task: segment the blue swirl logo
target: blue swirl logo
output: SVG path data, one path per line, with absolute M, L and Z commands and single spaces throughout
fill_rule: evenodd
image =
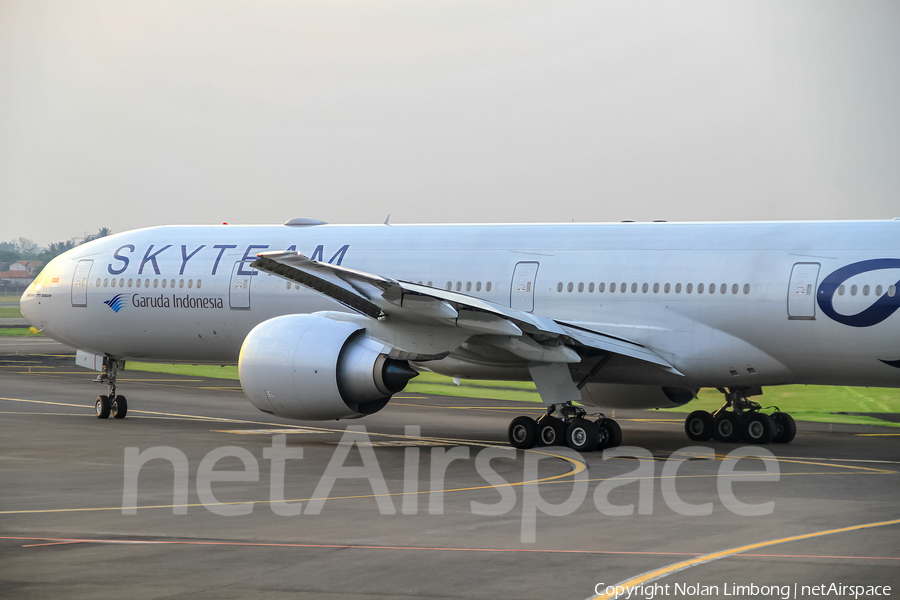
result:
M 119 294 L 108 300 L 103 302 L 115 312 L 118 313 L 123 307 L 126 303 L 125 294 Z
M 823 280 L 818 289 L 818 304 L 823 313 L 837 322 L 854 327 L 869 327 L 884 321 L 900 308 L 900 293 L 895 292 L 892 297 L 887 291 L 873 304 L 861 312 L 851 315 L 845 315 L 837 312 L 833 305 L 833 298 L 840 285 L 853 276 L 866 272 L 887 269 L 900 269 L 900 259 L 883 259 L 867 260 L 851 264 L 836 270 Z M 900 287 L 900 280 L 895 285 L 895 291 Z

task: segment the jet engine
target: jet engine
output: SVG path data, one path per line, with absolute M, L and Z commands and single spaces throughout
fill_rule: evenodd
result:
M 299 314 L 278 317 L 265 321 L 254 327 L 243 342 L 239 362 L 240 381 L 245 394 L 259 410 L 292 419 L 324 420 L 357 418 L 374 413 L 386 406 L 392 395 L 402 390 L 410 379 L 418 375 L 406 361 L 390 359 L 387 354 L 390 347 L 365 337 L 365 328 L 355 323 L 335 321 L 319 315 Z

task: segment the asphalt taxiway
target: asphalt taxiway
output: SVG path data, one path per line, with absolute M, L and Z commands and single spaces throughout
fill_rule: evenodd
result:
M 45 339 L 0 339 L 0 598 L 131 598 L 589 598 L 618 583 L 660 585 L 655 597 L 762 597 L 749 586 L 789 586 L 799 599 L 804 585 L 887 586 L 900 593 L 900 429 L 802 423 L 794 443 L 765 447 L 776 459 L 736 458 L 742 449 L 761 455 L 761 449 L 734 444 L 688 442 L 678 416 L 648 411 L 616 411 L 629 451 L 617 458 L 598 452 L 582 456 L 554 447 L 514 453 L 505 443 L 507 423 L 518 414 L 540 415 L 540 407 L 504 401 L 398 394 L 381 413 L 352 422 L 289 422 L 255 410 L 234 381 L 125 371 L 117 383 L 130 404 L 126 420 L 98 420 L 92 402 L 105 388 L 91 382 L 95 374 L 76 367 L 70 349 Z

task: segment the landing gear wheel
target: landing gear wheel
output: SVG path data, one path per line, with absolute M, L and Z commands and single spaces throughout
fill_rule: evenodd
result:
M 537 419 L 537 446 L 542 446 L 565 445 L 567 427 L 565 423 L 559 419 L 550 415 L 546 414 Z
M 709 412 L 702 410 L 698 410 L 689 414 L 685 421 L 685 432 L 690 439 L 696 441 L 707 441 L 712 438 L 714 431 L 714 421 L 712 416 Z
M 114 418 L 118 419 L 122 419 L 126 417 L 127 411 L 127 402 L 125 396 L 116 396 L 112 401 L 110 412 Z
M 568 426 L 566 437 L 567 445 L 574 450 L 581 452 L 593 452 L 597 447 L 600 440 L 600 436 L 597 424 L 580 417 L 572 420 Z
M 713 422 L 713 436 L 716 440 L 724 442 L 736 442 L 740 441 L 743 431 L 743 423 L 741 417 L 732 412 L 723 411 L 717 414 Z
M 771 415 L 776 427 L 776 433 L 773 440 L 774 443 L 788 443 L 792 441 L 796 434 L 797 430 L 795 420 L 787 413 L 777 412 Z
M 776 434 L 776 426 L 774 420 L 768 415 L 761 413 L 751 413 L 744 418 L 744 439 L 748 442 L 755 444 L 768 444 L 773 440 Z
M 102 395 L 97 398 L 95 405 L 96 416 L 101 419 L 107 419 L 110 414 L 111 406 L 109 396 Z
M 524 416 L 519 416 L 512 420 L 508 429 L 508 437 L 510 445 L 518 449 L 529 449 L 535 446 L 537 439 L 537 425 L 532 417 Z
M 618 447 L 621 443 L 622 439 L 622 435 L 621 428 L 615 420 L 603 418 L 597 422 L 597 426 L 599 435 L 599 440 L 598 449 L 602 449 Z

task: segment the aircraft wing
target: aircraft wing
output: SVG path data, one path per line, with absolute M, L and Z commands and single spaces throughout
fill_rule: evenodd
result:
M 652 364 L 678 375 L 683 375 L 651 350 L 637 343 L 514 309 L 460 293 L 388 278 L 310 259 L 296 252 L 273 251 L 261 253 L 250 266 L 257 269 L 303 285 L 335 300 L 354 311 L 378 320 L 393 319 L 429 325 L 458 327 L 474 335 L 482 335 L 490 342 L 528 360 L 539 362 L 578 363 L 580 359 L 577 349 L 583 347 L 628 357 Z M 549 344 L 537 342 L 532 336 L 538 336 L 543 342 L 554 340 Z

